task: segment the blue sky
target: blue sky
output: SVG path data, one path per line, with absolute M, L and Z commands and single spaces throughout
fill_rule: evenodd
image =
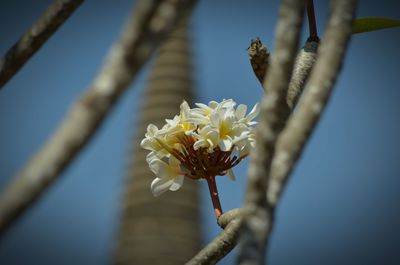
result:
M 269 264 L 400 264 L 400 228 L 399 192 L 400 178 L 399 150 L 400 142 L 398 63 L 400 59 L 400 29 L 390 29 L 377 32 L 355 35 L 352 39 L 343 69 L 327 109 L 289 182 L 278 210 L 269 252 Z M 119 103 L 96 136 L 58 181 L 34 207 L 25 214 L 0 243 L 0 260 L 5 264 L 109 264 L 118 220 L 120 195 L 127 160 L 126 156 L 140 96 L 148 73 L 145 69 Z M 0 188 L 4 187 L 10 178 L 41 146 L 58 125 L 70 106 L 86 88 L 97 72 L 106 52 L 118 34 L 133 2 L 122 0 L 117 2 L 89 0 L 85 2 L 69 20 L 5 87 L 0 93 Z M 237 102 L 253 105 L 262 97 L 262 90 L 250 67 L 246 50 L 251 39 L 258 36 L 272 51 L 274 31 L 278 7 L 277 1 L 203 1 L 199 2 L 193 18 L 193 36 L 196 65 L 197 94 L 199 103 L 231 97 Z M 4 53 L 46 8 L 51 1 L 47 0 L 35 1 L 34 5 L 19 1 L 1 1 L 0 18 L 0 53 Z M 244 191 L 247 163 L 243 163 L 235 169 L 238 179 L 235 183 L 223 177 L 218 180 L 224 210 L 241 206 Z M 397 1 L 360 1 L 358 16 L 374 16 L 399 17 Z M 220 231 L 215 223 L 205 183 L 202 183 L 202 208 L 205 243 Z M 323 31 L 327 9 L 326 1 L 315 1 L 319 31 Z M 235 255 L 230 255 L 220 264 L 232 264 Z M 304 29 L 303 40 L 308 32 Z

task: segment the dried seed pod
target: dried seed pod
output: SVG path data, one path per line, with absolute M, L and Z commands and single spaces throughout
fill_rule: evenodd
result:
M 318 39 L 308 39 L 303 47 L 297 56 L 287 94 L 287 104 L 292 111 L 296 105 L 298 100 L 300 97 L 306 82 L 313 66 L 316 60 L 319 41 Z
M 267 48 L 261 41 L 258 37 L 256 39 L 252 39 L 249 48 L 247 49 L 250 58 L 250 62 L 254 72 L 256 76 L 262 85 L 269 64 L 269 52 Z

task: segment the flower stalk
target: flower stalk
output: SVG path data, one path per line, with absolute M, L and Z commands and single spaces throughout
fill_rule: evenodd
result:
M 219 218 L 223 213 L 222 208 L 220 202 L 219 196 L 216 183 L 215 176 L 210 176 L 206 178 L 206 179 L 208 186 L 211 198 L 211 199 L 214 209 L 215 216 L 218 221 Z

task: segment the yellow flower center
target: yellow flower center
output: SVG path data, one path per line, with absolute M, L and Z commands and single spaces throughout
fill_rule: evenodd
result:
M 231 131 L 231 129 L 225 122 L 221 122 L 219 128 L 219 135 L 221 139 L 223 139 L 230 135 Z

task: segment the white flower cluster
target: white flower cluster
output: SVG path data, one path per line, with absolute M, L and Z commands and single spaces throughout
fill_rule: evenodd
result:
M 254 130 L 253 125 L 257 124 L 253 120 L 257 115 L 260 109 L 257 103 L 246 116 L 247 106 L 243 104 L 237 105 L 232 99 L 219 102 L 211 101 L 208 105 L 197 103 L 195 108 L 191 109 L 185 100 L 180 107 L 180 114 L 171 119 L 166 119 L 166 123 L 160 130 L 153 124 L 148 125 L 146 134 L 140 145 L 145 149 L 151 151 L 146 158 L 151 170 L 158 177 L 151 183 L 151 191 L 155 197 L 168 190 L 174 191 L 179 189 L 183 183 L 184 176 L 194 179 L 198 179 L 228 174 L 233 179 L 233 175 L 230 169 L 246 157 L 255 143 Z

